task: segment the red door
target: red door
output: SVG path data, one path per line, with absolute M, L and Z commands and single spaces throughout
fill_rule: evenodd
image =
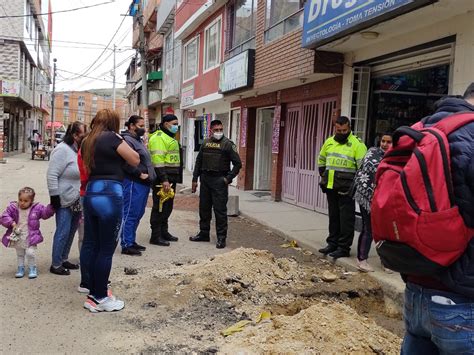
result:
M 283 169 L 282 200 L 306 208 L 327 213 L 327 202 L 319 187 L 319 177 L 317 165 L 317 158 L 321 147 L 327 137 L 331 134 L 332 128 L 331 118 L 333 110 L 336 106 L 336 98 L 333 97 L 290 105 L 287 108 Z

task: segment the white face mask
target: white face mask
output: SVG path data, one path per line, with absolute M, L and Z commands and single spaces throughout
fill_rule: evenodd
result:
M 221 138 L 225 135 L 224 134 L 223 132 L 214 132 L 213 134 L 213 138 L 217 140 L 223 139 Z

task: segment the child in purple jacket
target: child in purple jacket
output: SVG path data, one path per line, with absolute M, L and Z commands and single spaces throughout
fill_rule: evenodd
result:
M 37 278 L 36 253 L 37 244 L 41 243 L 43 239 L 40 229 L 40 219 L 47 219 L 54 215 L 54 208 L 50 205 L 45 206 L 38 203 L 34 203 L 35 192 L 32 188 L 24 187 L 18 192 L 18 201 L 11 202 L 0 218 L 0 224 L 8 229 L 2 239 L 2 243 L 7 247 L 11 247 L 16 249 L 18 264 L 18 268 L 15 278 L 22 278 L 25 273 L 25 254 L 29 269 L 29 279 Z

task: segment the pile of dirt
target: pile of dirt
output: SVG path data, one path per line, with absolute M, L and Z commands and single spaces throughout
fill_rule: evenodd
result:
M 248 353 L 371 353 L 386 354 L 395 353 L 400 345 L 400 338 L 375 324 L 349 306 L 363 300 L 369 308 L 371 303 L 383 303 L 380 286 L 367 275 L 349 272 L 322 259 L 310 264 L 301 264 L 290 258 L 276 258 L 269 251 L 244 248 L 237 249 L 202 261 L 191 260 L 173 263 L 169 268 L 141 270 L 138 275 L 118 277 L 117 283 L 126 288 L 130 301 L 143 305 L 128 322 L 145 331 L 163 334 L 174 334 L 170 346 L 185 346 L 186 351 L 204 351 L 205 346 L 214 346 L 228 353 L 235 353 L 241 350 Z M 251 320 L 242 333 L 235 333 L 225 338 L 221 335 L 222 331 L 238 322 Z M 256 324 L 256 320 L 261 312 L 270 312 L 271 320 Z M 153 347 L 154 351 L 161 352 L 169 348 Z M 147 288 L 138 287 L 146 282 Z
M 226 343 L 221 347 L 220 352 L 225 354 L 246 353 L 258 354 L 266 353 L 274 354 L 278 353 L 293 354 L 303 353 L 324 354 L 398 354 L 401 344 L 401 339 L 376 325 L 373 321 L 360 316 L 351 308 L 345 304 L 327 302 L 315 304 L 293 316 L 275 316 L 272 320 L 252 326 L 247 326 L 242 332 L 226 338 Z

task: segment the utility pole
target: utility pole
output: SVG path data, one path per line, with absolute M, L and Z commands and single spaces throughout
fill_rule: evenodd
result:
M 143 2 L 139 2 L 138 12 L 139 34 L 139 49 L 141 61 L 141 70 L 142 86 L 141 99 L 143 116 L 145 123 L 145 127 L 146 131 L 149 131 L 148 103 L 147 73 L 147 63 L 146 56 L 147 52 L 145 40 L 144 24 L 143 7 Z
M 113 110 L 117 109 L 116 108 L 116 46 L 114 43 L 113 52 L 113 69 L 112 73 L 113 79 Z
M 51 113 L 51 147 L 55 147 L 55 135 L 54 128 L 55 108 L 55 91 L 56 71 L 57 69 L 56 64 L 57 60 L 55 57 L 53 60 L 54 63 L 53 68 L 53 87 L 52 92 Z

